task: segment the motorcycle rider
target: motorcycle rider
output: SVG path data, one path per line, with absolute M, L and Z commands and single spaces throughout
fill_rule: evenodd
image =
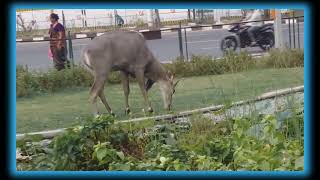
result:
M 248 31 L 248 34 L 251 41 L 251 46 L 256 44 L 254 33 L 263 25 L 263 21 L 262 20 L 263 14 L 262 10 L 256 9 L 255 10 L 251 10 L 251 12 L 247 14 L 246 19 L 245 17 L 244 21 L 260 21 L 258 22 L 250 22 L 245 24 L 251 26 L 247 31 Z

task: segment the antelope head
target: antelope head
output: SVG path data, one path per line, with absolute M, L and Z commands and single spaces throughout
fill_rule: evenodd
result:
M 169 70 L 166 75 L 166 78 L 159 83 L 163 99 L 164 103 L 164 108 L 167 110 L 171 110 L 172 106 L 172 99 L 173 95 L 175 92 L 175 88 L 180 80 L 176 80 L 178 81 L 174 82 L 174 76 Z

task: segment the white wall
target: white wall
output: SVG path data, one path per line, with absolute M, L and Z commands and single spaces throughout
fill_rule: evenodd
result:
M 87 24 L 89 27 L 96 26 L 101 26 L 110 25 L 114 24 L 114 9 L 86 9 Z M 21 14 L 27 26 L 33 19 L 37 21 L 36 27 L 39 29 L 47 29 L 50 25 L 48 18 L 51 10 L 37 10 L 39 11 L 17 12 L 17 14 Z M 147 23 L 147 13 L 148 9 L 118 9 L 117 12 L 124 20 L 125 24 L 131 24 L 140 19 Z M 161 21 L 179 20 L 186 19 L 188 16 L 187 9 L 159 9 L 159 12 Z M 81 9 L 64 9 L 65 18 L 67 27 L 82 27 L 82 22 Z M 241 9 L 229 9 L 231 10 L 223 9 L 216 9 L 213 14 L 219 18 L 226 15 L 229 10 L 230 16 L 237 16 L 241 15 Z M 55 9 L 54 12 L 58 14 L 60 18 L 60 22 L 62 22 L 62 9 Z M 192 16 L 192 10 L 191 12 L 191 18 Z

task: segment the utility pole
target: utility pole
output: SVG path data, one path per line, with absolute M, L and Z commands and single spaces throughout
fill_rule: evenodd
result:
M 283 45 L 283 39 L 281 30 L 282 28 L 281 29 L 282 24 L 281 23 L 282 19 L 281 18 L 281 14 L 280 9 L 276 9 L 275 12 L 275 20 L 274 24 L 275 32 L 275 48 L 283 49 L 281 48 L 285 47 Z

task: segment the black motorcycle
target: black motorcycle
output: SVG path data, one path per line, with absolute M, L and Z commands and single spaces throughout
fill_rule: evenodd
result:
M 235 50 L 239 47 L 241 48 L 258 46 L 264 51 L 269 49 L 273 47 L 275 43 L 274 36 L 274 31 L 273 24 L 269 23 L 263 25 L 259 27 L 254 34 L 256 42 L 256 44 L 252 46 L 251 44 L 252 44 L 247 30 L 251 27 L 247 25 L 242 25 L 239 23 L 230 28 L 228 31 L 233 33 L 235 34 L 226 37 L 222 40 L 221 45 L 221 50 L 225 52 L 229 50 Z

